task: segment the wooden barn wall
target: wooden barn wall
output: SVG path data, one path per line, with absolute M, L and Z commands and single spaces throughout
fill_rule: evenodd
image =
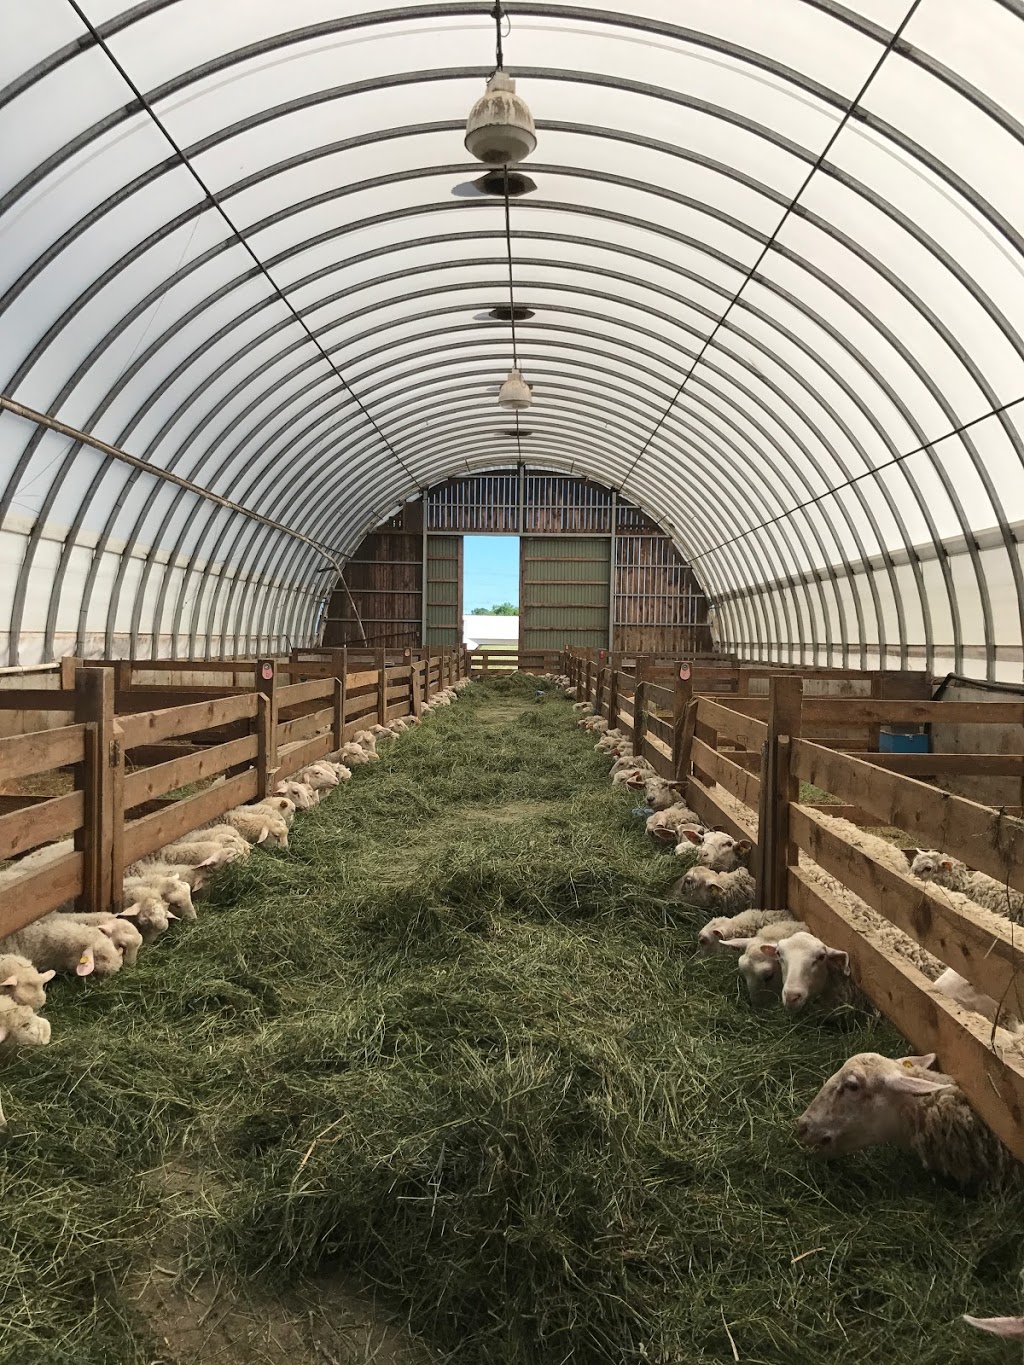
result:
M 712 640 L 707 622 L 708 602 L 692 571 L 658 527 L 637 509 L 622 503 L 617 507 L 615 549 L 613 648 L 618 651 L 684 656 L 712 651 Z
M 420 646 L 422 627 L 422 502 L 405 506 L 400 514 L 364 540 L 346 566 L 345 578 L 366 632 L 366 644 L 371 647 L 400 648 Z M 323 644 L 330 647 L 363 644 L 347 596 L 340 586 L 332 596 L 325 623 Z

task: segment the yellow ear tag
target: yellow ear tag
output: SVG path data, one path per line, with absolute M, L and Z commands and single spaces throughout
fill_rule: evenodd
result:
M 81 956 L 78 965 L 88 965 L 89 959 L 88 951 L 85 951 Z
M 901 1064 L 905 1069 L 913 1069 L 914 1063 L 908 1060 L 904 1059 Z

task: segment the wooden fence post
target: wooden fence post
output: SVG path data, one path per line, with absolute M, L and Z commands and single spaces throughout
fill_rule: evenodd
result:
M 68 656 L 60 660 L 60 682 L 61 690 L 68 691 L 75 691 L 75 677 L 77 669 L 83 666 L 83 660 L 75 656 Z
M 586 656 L 585 677 L 585 700 L 591 700 L 593 693 L 593 649 L 588 647 Z
M 675 766 L 674 777 L 677 782 L 686 784 L 689 780 L 692 748 L 698 714 L 699 700 L 692 696 L 684 711 L 678 740 L 674 746 L 674 762 Z M 680 793 L 685 799 L 685 785 Z
M 386 652 L 383 648 L 378 651 L 377 663 L 378 679 L 378 689 L 377 722 L 381 725 L 387 725 L 387 675 Z
M 673 738 L 672 742 L 673 758 L 673 775 L 676 780 L 682 780 L 679 771 L 683 732 L 687 712 L 693 693 L 692 677 L 681 677 L 682 665 L 677 665 L 673 699 Z M 689 742 L 692 744 L 692 730 Z
M 771 675 L 769 682 L 769 706 L 768 733 L 762 767 L 762 781 L 759 805 L 760 907 L 769 910 L 786 910 L 788 899 L 788 868 L 798 862 L 798 848 L 789 840 L 790 805 L 799 799 L 799 784 L 791 771 L 792 739 L 799 738 L 801 722 L 802 680 L 799 675 Z
M 113 906 L 111 853 L 114 841 L 113 772 L 119 762 L 123 765 L 123 751 L 114 734 L 114 672 L 109 667 L 77 668 L 75 678 L 76 698 L 75 721 L 86 725 L 85 761 L 76 773 L 76 786 L 84 791 L 84 824 L 74 835 L 75 848 L 83 853 L 83 905 L 88 912 L 105 912 Z
M 273 659 L 260 659 L 256 661 L 255 676 L 255 690 L 267 698 L 267 708 L 269 731 L 269 740 L 265 742 L 266 756 L 261 765 L 263 769 L 263 779 L 269 785 L 278 765 L 277 750 L 278 722 L 277 680 L 277 670 Z
M 274 784 L 273 779 L 276 763 L 273 744 L 274 728 L 272 722 L 272 704 L 270 696 L 265 693 L 257 692 L 257 713 L 253 723 L 257 741 L 256 771 L 257 785 L 257 798 L 261 800 L 272 793 Z
M 122 727 L 114 720 L 112 727 L 112 740 L 110 748 L 110 803 L 111 817 L 110 870 L 110 892 L 111 900 L 107 908 L 116 910 L 122 907 L 124 873 L 125 789 L 125 767 L 124 734 Z
M 614 662 L 610 668 L 609 681 L 609 698 L 608 721 L 609 729 L 616 728 L 618 720 L 618 696 L 619 674 Z
M 646 726 L 646 704 L 647 684 L 641 677 L 636 683 L 634 695 L 634 732 L 633 739 L 634 753 L 639 757 L 643 756 L 643 748 Z

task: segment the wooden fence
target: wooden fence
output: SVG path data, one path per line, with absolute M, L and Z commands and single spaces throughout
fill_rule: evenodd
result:
M 979 1114 L 1018 1157 L 1024 1160 L 1024 1057 L 1004 1031 L 952 1002 L 844 901 L 826 891 L 813 866 L 830 874 L 872 910 L 1018 1016 L 1024 1013 L 1024 929 L 1002 915 L 980 908 L 956 909 L 940 889 L 873 857 L 832 828 L 825 816 L 841 817 L 856 825 L 902 831 L 919 847 L 940 849 L 1019 892 L 1024 892 L 1024 826 L 1019 807 L 992 809 L 928 784 L 922 778 L 943 774 L 1024 775 L 1024 756 L 1017 754 L 888 754 L 863 747 L 882 725 L 1024 725 L 1024 702 L 936 702 L 905 696 L 924 690 L 919 675 L 895 675 L 887 699 L 885 677 L 867 676 L 867 697 L 807 695 L 841 674 L 815 669 L 806 681 L 797 671 L 766 670 L 767 695 L 757 698 L 722 685 L 712 694 L 694 690 L 707 682 L 699 670 L 669 686 L 574 653 L 564 661 L 579 693 L 628 736 L 660 774 L 681 779 L 686 801 L 703 820 L 753 842 L 758 904 L 769 909 L 788 908 L 827 943 L 848 952 L 856 983 L 919 1052 L 938 1052 L 943 1070 L 954 1076 Z M 800 800 L 803 783 L 820 790 L 829 801 Z
M 344 650 L 337 657 L 293 666 L 272 660 L 240 661 L 211 669 L 207 661 L 172 661 L 178 674 L 218 674 L 226 686 L 139 684 L 136 673 L 152 670 L 152 663 L 81 666 L 77 660 L 62 668 L 62 688 L 35 695 L 33 689 L 0 690 L 0 709 L 65 713 L 68 724 L 0 739 L 0 780 L 9 785 L 60 772 L 71 790 L 42 795 L 0 794 L 0 860 L 14 860 L 0 879 L 0 937 L 74 899 L 83 909 L 101 911 L 120 908 L 124 867 L 243 803 L 267 795 L 275 783 L 316 759 L 334 753 L 362 727 L 420 713 L 430 696 L 466 674 L 463 651 L 445 651 L 388 667 L 352 669 Z M 284 683 L 300 673 L 315 675 Z M 68 851 L 52 846 L 69 841 Z

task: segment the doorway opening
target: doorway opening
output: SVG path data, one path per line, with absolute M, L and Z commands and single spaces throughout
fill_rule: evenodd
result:
M 463 545 L 463 639 L 468 648 L 494 652 L 518 650 L 520 642 L 519 625 L 520 585 L 520 537 L 513 535 L 465 535 Z

